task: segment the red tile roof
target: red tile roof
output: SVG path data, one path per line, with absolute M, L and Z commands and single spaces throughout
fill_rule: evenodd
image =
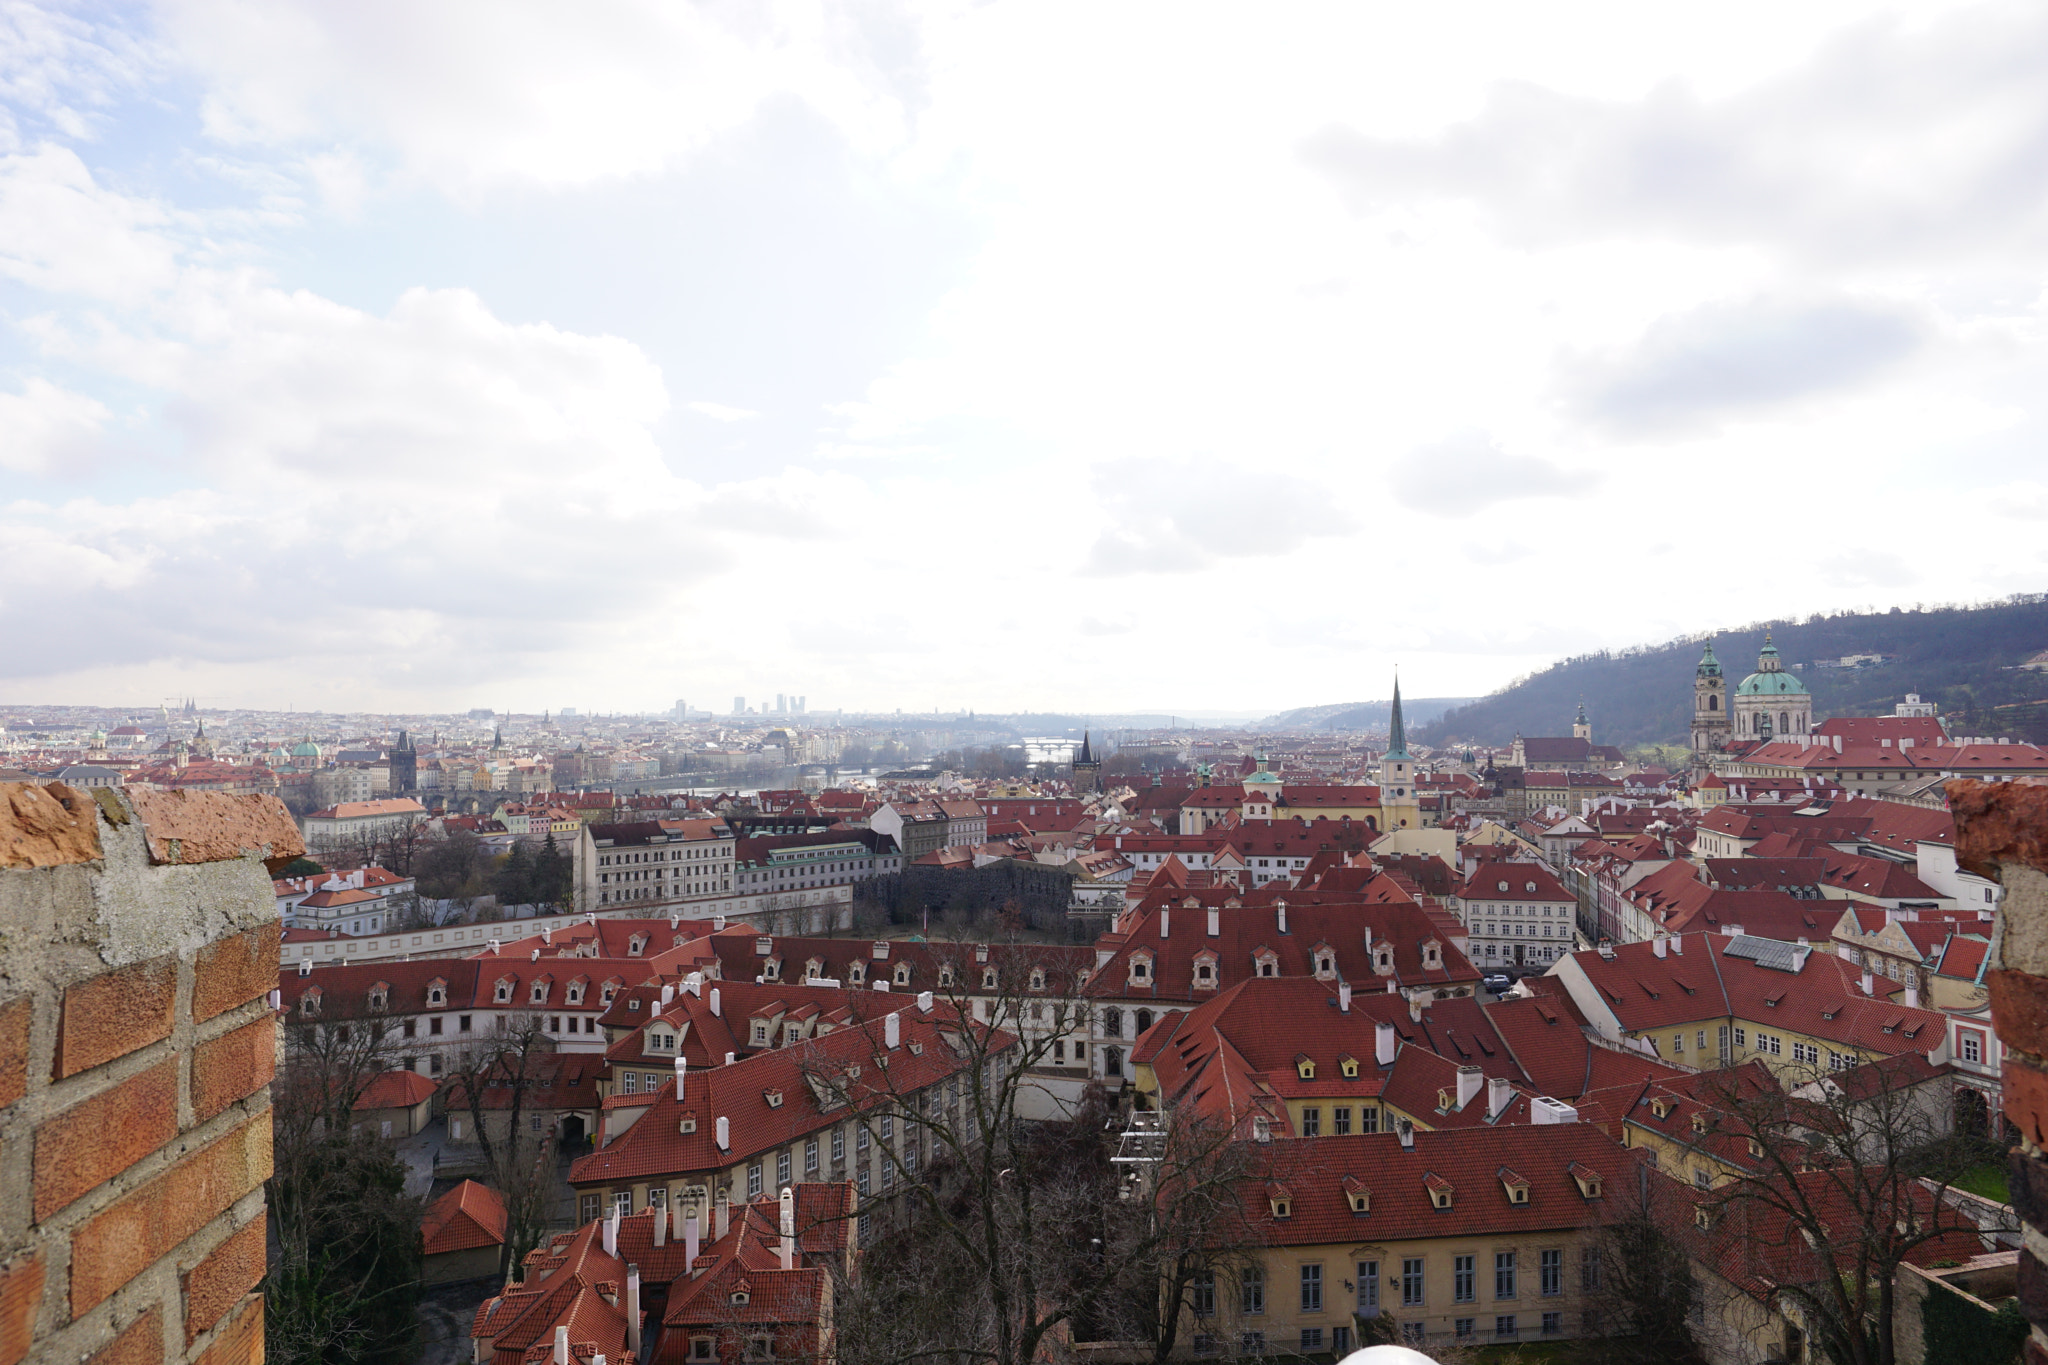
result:
M 421 1229 L 425 1254 L 434 1255 L 503 1244 L 507 1223 L 507 1214 L 502 1197 L 495 1191 L 472 1180 L 464 1180 L 432 1202 L 424 1212 Z

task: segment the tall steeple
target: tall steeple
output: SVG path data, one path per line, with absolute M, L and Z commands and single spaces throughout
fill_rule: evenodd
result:
M 1092 762 L 1092 756 L 1089 732 L 1084 729 L 1084 739 L 1076 761 L 1084 764 Z
M 1389 745 L 1386 758 L 1410 759 L 1406 744 L 1405 729 L 1399 683 L 1397 674 L 1394 684 L 1389 736 Z

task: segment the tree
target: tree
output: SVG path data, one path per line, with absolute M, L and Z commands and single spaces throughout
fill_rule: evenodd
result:
M 880 1040 L 886 1011 L 924 1007 L 886 994 L 857 995 L 855 1025 L 878 1041 L 859 1063 L 811 1064 L 806 1075 L 829 1109 L 845 1106 L 902 1191 L 898 1226 L 885 1230 L 841 1316 L 841 1355 L 851 1365 L 908 1365 L 936 1360 L 1031 1365 L 1062 1336 L 1094 1339 L 1113 1332 L 1140 1331 L 1162 1360 L 1171 1350 L 1184 1296 L 1201 1266 L 1223 1253 L 1244 1226 L 1239 1202 L 1250 1152 L 1226 1132 L 1191 1120 L 1165 1123 L 1139 1141 L 1138 1159 L 1127 1161 L 1107 1097 L 1094 1086 L 1068 1117 L 1033 1117 L 1056 1108 L 1043 1076 L 1054 1056 L 1087 1034 L 1087 1005 L 1059 975 L 1056 959 L 1013 944 L 982 957 L 972 945 L 933 945 L 940 980 L 931 1005 L 958 1063 L 945 1098 L 899 1092 Z
M 474 899 L 487 893 L 484 846 L 473 832 L 459 829 L 449 833 L 439 841 L 429 844 L 418 860 L 415 874 L 420 894 L 436 899 Z
M 535 900 L 533 858 L 524 841 L 516 841 L 492 875 L 492 888 L 500 904 L 506 907 L 531 903 Z
M 553 831 L 549 829 L 535 861 L 532 877 L 534 900 L 538 903 L 557 907 L 573 906 L 574 894 L 573 861 L 559 850 Z
M 340 1023 L 301 1018 L 286 1025 L 284 1058 L 273 1087 L 273 1172 L 266 1193 L 280 1253 L 266 1284 L 266 1333 L 272 1358 L 286 1362 L 401 1362 L 411 1357 L 418 1295 L 420 1202 L 404 1194 L 404 1169 L 379 1138 L 351 1132 L 356 1103 L 373 1080 L 393 1064 L 391 1032 L 381 1021 Z
M 1793 1090 L 1739 1086 L 1734 1070 L 1710 1080 L 1702 1096 L 1713 1111 L 1706 1131 L 1741 1144 L 1748 1157 L 1703 1202 L 1710 1220 L 1734 1220 L 1748 1256 L 1770 1266 L 1770 1275 L 1817 1345 L 1840 1365 L 1895 1365 L 1893 1326 L 1896 1275 L 1901 1262 L 1949 1247 L 1961 1255 L 1976 1254 L 1981 1229 L 1945 1199 L 1949 1186 L 1973 1159 L 1974 1147 L 1954 1135 L 1948 1090 L 1939 1077 L 1929 1078 L 1923 1057 L 1910 1052 L 1832 1073 L 1816 1065 L 1792 1074 Z
M 1619 1213 L 1598 1235 L 1580 1272 L 1586 1304 L 1588 1339 L 1580 1349 L 1596 1365 L 1704 1365 L 1705 1357 L 1691 1325 L 1703 1291 L 1694 1276 L 1687 1248 L 1676 1233 L 1692 1216 L 1692 1203 L 1681 1197 L 1681 1187 L 1646 1164 L 1638 1166 L 1634 1190 L 1612 1190 Z
M 501 1250 L 500 1276 L 519 1265 L 546 1233 L 554 1151 L 552 1130 L 534 1133 L 528 1120 L 528 1100 L 541 1081 L 544 1056 L 555 1049 L 539 1014 L 522 1013 L 499 1017 L 498 1030 L 466 1047 L 453 1058 L 447 1086 L 451 1104 L 462 1104 L 468 1111 L 487 1181 L 503 1198 L 507 1215 L 506 1239 Z M 495 1133 L 486 1115 L 504 1113 L 504 1129 Z

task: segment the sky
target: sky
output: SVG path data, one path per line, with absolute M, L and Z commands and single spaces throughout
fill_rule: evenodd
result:
M 200 1 L 55 8 L 0 0 L 0 701 L 356 710 L 729 708 L 733 695 L 804 694 L 812 708 L 1251 712 L 1369 697 L 1478 695 L 1556 657 L 1818 610 L 1991 598 L 2047 584 L 2048 7 L 2035 3 L 1300 3 L 1281 6 L 925 0 L 839 4 Z

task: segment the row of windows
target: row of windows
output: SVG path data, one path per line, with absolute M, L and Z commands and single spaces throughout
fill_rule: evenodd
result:
M 1388 1293 L 1398 1294 L 1401 1307 L 1425 1306 L 1428 1300 L 1427 1257 L 1410 1257 L 1400 1260 L 1398 1273 L 1388 1266 Z M 1381 1261 L 1358 1260 L 1350 1287 L 1356 1297 L 1350 1307 L 1363 1317 L 1376 1316 L 1381 1309 Z M 1520 1298 L 1522 1264 L 1519 1251 L 1509 1250 L 1493 1254 L 1492 1294 L 1497 1301 Z M 1261 1315 L 1267 1311 L 1267 1287 L 1264 1267 L 1253 1265 L 1238 1273 L 1238 1310 L 1243 1315 Z M 1479 1296 L 1479 1257 L 1472 1253 L 1452 1256 L 1452 1302 L 1476 1302 Z M 1299 1267 L 1298 1306 L 1303 1314 L 1325 1310 L 1324 1265 L 1306 1262 Z M 1537 1292 L 1540 1297 L 1555 1297 L 1564 1294 L 1564 1250 L 1553 1248 L 1538 1251 Z M 1217 1288 L 1214 1270 L 1200 1273 L 1191 1284 L 1191 1308 L 1199 1318 L 1216 1313 Z M 1580 1253 L 1580 1281 L 1582 1290 L 1598 1289 L 1601 1277 L 1600 1249 L 1586 1246 Z
M 1322 1106 L 1304 1106 L 1301 1111 L 1300 1133 L 1304 1137 L 1316 1137 L 1322 1135 Z M 1332 1134 L 1338 1136 L 1350 1135 L 1353 1131 L 1353 1107 L 1348 1105 L 1338 1105 L 1331 1108 Z M 1371 1134 L 1379 1131 L 1379 1110 L 1375 1107 L 1359 1107 L 1357 1133 Z
M 1325 1328 L 1317 1326 L 1299 1329 L 1298 1352 L 1305 1355 L 1328 1351 L 1340 1358 L 1353 1350 L 1353 1335 L 1350 1326 L 1339 1326 L 1329 1329 L 1326 1347 Z M 1508 1314 L 1493 1318 L 1492 1335 L 1497 1340 L 1515 1340 L 1522 1336 L 1518 1315 Z M 1266 1354 L 1270 1349 L 1265 1331 L 1251 1330 L 1239 1334 L 1239 1352 L 1248 1355 Z M 1193 1339 L 1193 1353 L 1200 1358 L 1221 1354 L 1221 1341 L 1214 1333 L 1197 1333 Z M 1401 1323 L 1401 1340 L 1411 1347 L 1420 1348 L 1427 1340 L 1426 1323 L 1411 1321 Z M 1541 1335 L 1548 1337 L 1563 1336 L 1565 1316 L 1560 1312 L 1546 1312 L 1541 1315 Z M 1455 1339 L 1469 1341 L 1478 1339 L 1477 1318 L 1464 1317 L 1453 1320 Z

